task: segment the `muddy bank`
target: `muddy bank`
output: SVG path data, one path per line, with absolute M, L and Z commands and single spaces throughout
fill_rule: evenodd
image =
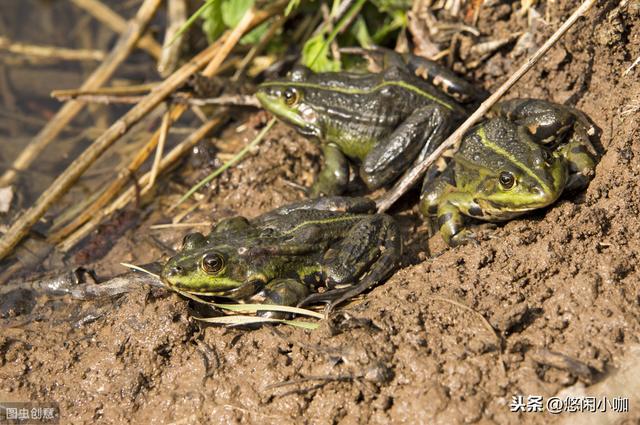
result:
M 640 220 L 640 128 L 637 111 L 627 112 L 640 93 L 639 69 L 625 76 L 623 72 L 640 54 L 640 9 L 636 3 L 602 2 L 581 22 L 510 92 L 509 97 L 532 96 L 574 105 L 589 115 L 599 129 L 602 158 L 587 191 L 562 198 L 555 206 L 482 232 L 479 244 L 450 249 L 438 237 L 429 238 L 414 206 L 406 201 L 391 213 L 398 214 L 409 243 L 403 269 L 364 298 L 349 305 L 315 332 L 280 326 L 248 331 L 204 326 L 191 320 L 188 301 L 161 289 L 142 288 L 111 301 L 91 302 L 39 298 L 33 314 L 5 318 L 0 339 L 0 399 L 14 401 L 51 399 L 60 403 L 64 423 L 393 423 L 555 423 L 567 418 L 546 413 L 512 413 L 509 406 L 514 395 L 554 396 L 570 386 L 602 384 L 640 342 Z M 295 133 L 279 124 L 252 156 L 214 182 L 188 222 L 214 221 L 235 214 L 253 216 L 303 196 L 290 182 L 309 186 L 317 169 L 318 150 Z M 124 270 L 119 262 L 146 263 L 167 254 L 157 242 L 176 247 L 186 231 L 148 229 L 151 224 L 167 221 L 166 203 L 180 196 L 189 176 L 177 169 L 152 212 L 141 218 L 103 258 L 87 265 L 103 276 Z M 469 73 L 488 89 L 495 88 L 522 59 L 504 51 Z M 527 29 L 526 20 L 513 13 L 501 15 L 486 7 L 479 17 L 480 31 L 497 37 Z M 251 140 L 268 117 L 264 112 L 250 115 L 239 132 L 229 127 L 216 142 L 217 147 Z M 549 2 L 549 24 L 535 37 L 538 45 L 572 11 L 575 1 Z M 640 422 L 640 400 L 634 399 L 625 423 Z M 609 395 L 632 397 L 631 392 Z

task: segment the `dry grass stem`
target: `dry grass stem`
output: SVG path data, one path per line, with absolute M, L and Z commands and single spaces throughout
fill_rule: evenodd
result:
M 208 227 L 212 226 L 212 222 L 197 222 L 193 223 L 176 223 L 158 224 L 149 226 L 149 229 L 153 230 L 176 229 L 188 228 L 197 227 Z
M 104 59 L 106 55 L 103 51 L 86 49 L 75 49 L 63 48 L 52 46 L 44 46 L 13 42 L 5 37 L 0 37 L 0 50 L 5 50 L 11 53 L 41 58 L 74 61 L 100 61 Z
M 127 22 L 120 16 L 108 7 L 98 0 L 71 0 L 77 7 L 81 8 L 93 16 L 97 20 L 103 23 L 117 33 L 125 33 L 127 29 Z M 137 46 L 146 51 L 155 59 L 159 58 L 163 49 L 158 42 L 149 35 L 143 35 L 137 43 Z
M 30 208 L 10 227 L 8 231 L 0 241 L 0 259 L 5 257 L 22 238 L 27 234 L 29 230 L 44 214 L 53 203 L 57 201 L 94 161 L 132 126 L 144 117 L 168 96 L 185 82 L 191 75 L 199 70 L 217 56 L 220 45 L 226 40 L 224 34 L 221 39 L 204 50 L 183 66 L 158 86 L 147 96 L 110 127 L 61 174 L 36 202 L 34 206 Z M 160 0 L 146 0 L 141 9 L 145 11 L 153 6 L 153 11 L 159 4 Z M 140 25 L 130 29 L 139 35 L 141 31 Z M 124 36 L 125 41 L 132 37 Z
M 62 250 L 67 251 L 99 224 L 102 218 L 123 207 L 136 196 L 135 188 L 131 188 L 122 195 L 105 210 L 100 211 L 127 182 L 134 171 L 138 169 L 146 159 L 157 142 L 160 136 L 160 129 L 154 133 L 149 142 L 127 169 L 121 170 L 116 180 L 112 183 L 107 191 L 88 209 L 71 223 L 50 236 L 49 240 L 55 243 L 59 243 Z M 194 59 L 201 57 L 203 62 L 210 58 L 210 64 L 215 59 L 219 64 L 225 59 L 220 55 L 229 53 L 232 47 L 228 47 L 229 32 L 227 32 L 215 43 L 209 47 Z M 258 25 L 270 16 L 268 12 L 261 12 L 256 15 L 251 22 L 244 22 L 245 26 L 242 31 L 246 32 L 252 27 Z M 172 121 L 176 122 L 187 109 L 187 104 L 172 105 L 171 112 Z M 198 137 L 194 144 L 207 134 L 200 131 L 211 127 L 221 121 L 217 120 L 208 121 L 191 135 Z M 202 75 L 211 76 L 217 71 L 211 67 L 206 75 L 204 70 Z M 148 184 L 149 173 L 139 183 L 143 185 Z M 166 169 L 164 160 L 160 166 L 160 171 Z M 233 38 L 239 40 L 240 35 Z M 181 153 L 174 160 L 180 156 L 187 151 Z M 170 157 L 171 153 L 165 159 Z M 185 68 L 188 64 L 181 68 Z
M 596 0 L 585 0 L 552 36 L 503 84 L 486 100 L 480 106 L 477 110 L 426 159 L 412 168 L 394 185 L 392 189 L 377 201 L 378 211 L 385 212 L 405 193 L 416 184 L 433 162 L 441 156 L 443 152 L 452 148 L 459 143 L 464 135 L 519 79 L 535 65 L 538 61 L 573 25 L 579 19 L 592 7 Z
M 167 77 L 177 68 L 184 38 L 183 34 L 176 37 L 177 33 L 187 20 L 188 11 L 187 2 L 184 0 L 168 0 L 167 13 L 167 18 L 168 24 L 165 33 L 162 52 L 157 67 L 159 74 L 163 77 Z
M 89 90 L 97 88 L 105 83 L 129 54 L 137 41 L 143 33 L 147 25 L 160 5 L 161 0 L 145 0 L 134 19 L 130 21 L 126 30 L 101 65 L 90 75 L 82 86 L 81 90 Z M 36 135 L 15 160 L 11 168 L 0 177 L 0 187 L 8 185 L 14 180 L 18 172 L 27 169 L 47 145 L 53 141 L 57 136 L 86 105 L 82 102 L 72 101 L 67 103 L 52 117 L 41 131 Z M 0 243 L 0 258 L 4 257 L 5 244 L 6 236 Z
M 159 170 L 160 163 L 162 158 L 171 121 L 171 115 L 170 111 L 166 111 L 163 115 L 156 151 L 149 181 L 147 185 L 144 189 L 144 191 L 148 191 L 154 186 Z
M 94 214 L 90 216 L 88 221 L 65 240 L 57 246 L 61 251 L 66 252 L 74 246 L 78 242 L 92 231 L 101 221 L 105 217 L 125 206 L 136 197 L 137 192 L 135 187 L 131 187 L 107 207 L 99 210 Z M 202 125 L 166 155 L 160 163 L 159 172 L 163 172 L 180 158 L 184 155 L 213 129 L 220 124 L 223 120 L 218 117 L 210 120 Z M 140 179 L 139 186 L 146 186 L 150 180 L 150 171 Z
M 100 87 L 93 89 L 73 89 L 55 90 L 51 92 L 51 96 L 59 100 L 66 100 L 77 99 L 83 96 L 114 96 L 112 97 L 131 95 L 146 94 L 158 85 L 158 82 L 130 86 L 114 87 Z

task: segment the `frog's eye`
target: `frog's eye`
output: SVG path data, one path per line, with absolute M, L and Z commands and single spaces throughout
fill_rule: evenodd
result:
M 205 237 L 202 233 L 197 232 L 193 233 L 190 233 L 185 236 L 182 242 L 183 249 L 192 249 L 202 245 L 207 241 Z
M 501 185 L 504 189 L 509 189 L 513 187 L 515 183 L 515 179 L 514 175 L 510 172 L 506 171 L 504 171 L 500 173 L 499 177 L 499 181 Z
M 208 253 L 203 256 L 202 261 L 202 268 L 206 273 L 213 274 L 220 272 L 224 267 L 224 261 L 223 257 L 219 254 L 215 253 Z
M 290 88 L 288 88 L 284 91 L 283 96 L 284 100 L 286 104 L 286 105 L 291 106 L 295 105 L 298 102 L 299 98 L 299 94 L 296 89 Z

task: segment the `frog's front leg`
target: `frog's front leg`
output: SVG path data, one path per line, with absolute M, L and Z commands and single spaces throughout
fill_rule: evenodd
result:
M 321 170 L 316 181 L 311 188 L 310 194 L 313 198 L 322 195 L 330 196 L 343 194 L 349 182 L 349 164 L 347 159 L 335 144 L 329 143 L 322 146 L 324 162 Z
M 273 280 L 267 284 L 262 292 L 264 296 L 264 304 L 288 306 L 295 306 L 309 295 L 310 290 L 307 285 L 295 279 L 287 278 Z M 281 319 L 286 317 L 288 313 L 273 311 L 261 311 L 256 314 L 262 317 L 277 319 Z
M 324 259 L 322 269 L 327 287 L 332 289 L 320 294 L 313 294 L 302 301 L 300 305 L 306 305 L 321 302 L 329 302 L 330 309 L 376 285 L 388 277 L 398 265 L 402 251 L 402 243 L 400 231 L 393 218 L 384 214 L 376 214 L 362 220 L 352 228 L 338 245 L 327 252 Z
M 453 247 L 465 244 L 471 241 L 475 241 L 476 237 L 474 233 L 465 227 L 464 216 L 456 206 L 448 201 L 444 201 L 438 206 L 436 218 L 437 227 L 439 231 L 446 243 Z
M 421 159 L 425 157 L 440 145 L 449 132 L 453 122 L 453 117 L 449 111 L 439 105 L 430 105 L 416 110 L 403 122 L 399 125 L 387 139 L 379 142 L 376 146 L 365 158 L 360 169 L 360 176 L 370 190 L 376 189 L 394 180 L 406 170 L 416 158 Z
M 591 145 L 585 145 L 584 138 L 578 134 L 574 134 L 571 140 L 558 148 L 555 154 L 565 158 L 569 166 L 569 177 L 564 190 L 578 190 L 586 188 L 589 182 L 594 177 L 596 161 L 590 150 Z
M 464 226 L 464 217 L 458 207 L 449 199 L 453 196 L 461 196 L 455 190 L 452 167 L 446 167 L 444 161 L 433 165 L 427 172 L 422 190 L 422 194 L 420 202 L 420 210 L 424 217 L 428 219 L 430 224 L 432 235 L 436 230 L 441 234 L 446 243 L 453 247 L 467 242 L 474 239 L 475 235 Z

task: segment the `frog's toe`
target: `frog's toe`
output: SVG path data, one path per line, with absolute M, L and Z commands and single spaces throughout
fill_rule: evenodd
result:
M 310 188 L 292 181 L 287 179 L 283 179 L 284 183 L 292 188 L 301 192 L 305 195 L 308 196 L 312 194 L 312 188 Z
M 452 236 L 449 242 L 449 246 L 455 247 L 468 244 L 469 243 L 474 243 L 475 245 L 479 245 L 476 233 L 468 229 L 463 229 L 457 234 Z

